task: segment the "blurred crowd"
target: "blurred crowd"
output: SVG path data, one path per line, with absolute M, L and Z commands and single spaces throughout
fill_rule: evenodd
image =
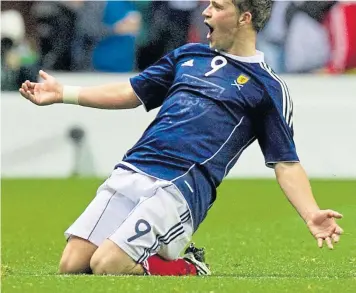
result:
M 204 25 L 201 13 L 208 4 L 208 1 L 181 0 L 177 1 L 98 1 L 73 0 L 69 1 L 2 1 L 1 16 L 1 90 L 16 90 L 21 82 L 26 79 L 36 80 L 38 69 L 78 72 L 130 72 L 143 70 L 169 51 L 188 42 L 206 42 L 207 27 Z M 342 74 L 355 71 L 356 65 L 356 3 L 352 1 L 275 1 L 271 18 L 268 24 L 258 37 L 258 48 L 265 52 L 266 60 L 277 73 L 319 73 Z

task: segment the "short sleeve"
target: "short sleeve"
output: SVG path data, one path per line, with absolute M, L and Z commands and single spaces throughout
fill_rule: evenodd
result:
M 284 111 L 287 106 L 284 106 L 276 101 L 276 99 L 266 96 L 263 104 L 259 107 L 256 119 L 259 123 L 256 123 L 256 133 L 258 141 L 265 159 L 266 166 L 273 168 L 276 163 L 281 162 L 299 162 L 295 144 L 293 137 L 294 136 L 292 119 L 293 111 L 293 107 L 291 103 L 289 106 L 289 111 Z M 290 98 L 287 102 L 291 102 Z
M 138 75 L 130 79 L 130 83 L 138 98 L 143 104 L 147 111 L 149 111 L 162 105 L 173 82 L 175 74 L 175 50 L 165 56 L 161 58 L 161 59 Z

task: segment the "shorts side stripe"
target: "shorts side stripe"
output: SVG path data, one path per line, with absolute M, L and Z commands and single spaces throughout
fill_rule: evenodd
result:
M 102 212 L 99 218 L 94 226 L 87 239 L 88 240 L 90 240 L 90 238 L 95 229 L 100 221 L 108 206 L 111 200 L 117 192 L 116 190 L 111 196 Z

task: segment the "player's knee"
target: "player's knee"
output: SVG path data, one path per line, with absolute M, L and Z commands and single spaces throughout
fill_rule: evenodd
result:
M 59 273 L 62 274 L 76 274 L 87 273 L 89 270 L 89 266 L 85 266 L 80 260 L 67 257 L 62 257 L 60 261 L 59 268 Z
M 108 255 L 103 256 L 99 257 L 98 255 L 94 254 L 90 261 L 90 267 L 93 273 L 93 274 L 100 275 L 110 274 L 114 274 L 114 273 L 111 268 L 112 266 L 112 261 Z M 116 274 L 118 273 L 117 271 Z
M 60 261 L 59 268 L 59 274 L 76 274 L 89 273 L 91 272 L 90 267 L 90 261 L 91 257 L 96 249 L 96 246 L 84 240 L 77 238 L 72 238 L 68 243 L 64 250 Z
M 95 252 L 90 261 L 90 267 L 93 273 L 99 275 L 112 275 L 135 274 L 140 274 L 141 272 L 137 270 L 135 262 L 120 248 L 112 242 L 107 240 L 100 248 Z
M 130 273 L 125 269 L 124 260 L 120 255 L 113 255 L 108 251 L 104 251 L 100 250 L 102 251 L 98 251 L 98 253 L 94 253 L 90 261 L 90 267 L 93 273 L 93 274 L 100 275 L 118 275 Z

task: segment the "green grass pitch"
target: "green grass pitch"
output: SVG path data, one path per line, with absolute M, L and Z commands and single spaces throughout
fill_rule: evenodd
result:
M 346 232 L 333 251 L 326 249 L 319 249 L 300 218 L 282 194 L 276 182 L 272 180 L 226 180 L 219 189 L 218 199 L 193 239 L 197 246 L 205 246 L 207 253 L 207 260 L 213 271 L 213 277 L 180 277 L 84 276 L 63 276 L 57 275 L 58 262 L 65 243 L 63 232 L 84 209 L 91 199 L 102 180 L 94 179 L 38 180 L 18 180 L 2 179 L 2 263 L 1 267 L 2 291 L 6 293 L 15 292 L 27 293 L 104 292 L 190 292 L 222 293 L 229 292 L 274 292 L 356 292 L 356 181 L 333 181 L 313 180 L 312 184 L 315 195 L 321 207 L 334 209 L 344 214 L 344 218 L 338 222 Z

